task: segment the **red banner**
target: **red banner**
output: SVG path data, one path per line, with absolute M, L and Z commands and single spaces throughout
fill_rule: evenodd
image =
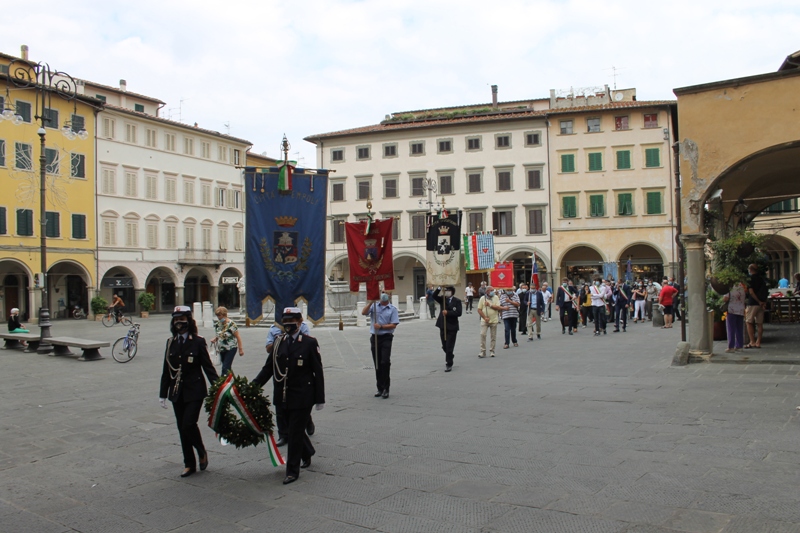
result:
M 394 279 L 392 249 L 392 238 L 393 218 L 392 219 L 372 221 L 368 227 L 366 222 L 345 223 L 346 237 L 350 275 L 350 292 L 358 292 L 360 283 L 366 283 L 368 300 L 378 300 L 380 296 L 379 282 L 383 282 L 385 291 L 394 290 Z
M 499 262 L 495 263 L 494 270 L 491 272 L 490 277 L 491 285 L 497 289 L 505 289 L 512 288 L 514 278 L 513 261 L 509 261 L 505 262 Z

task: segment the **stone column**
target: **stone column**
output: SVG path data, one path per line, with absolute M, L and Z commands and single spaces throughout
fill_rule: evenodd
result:
M 131 306 L 129 310 L 127 311 L 131 317 L 135 317 L 138 312 L 143 311 L 139 305 L 138 300 L 141 294 L 145 292 L 145 288 L 134 288 L 134 301 Z
M 175 306 L 184 305 L 184 287 L 182 286 L 177 286 L 176 284 L 175 291 Z
M 706 289 L 706 269 L 704 248 L 707 238 L 706 234 L 687 234 L 680 236 L 685 252 L 687 264 L 686 275 L 688 279 L 688 316 L 689 320 L 687 325 L 689 348 L 691 354 L 698 355 L 709 355 L 708 346 L 713 345 L 709 338 L 708 317 L 706 311 L 705 293 Z
M 219 285 L 210 285 L 209 288 L 209 300 L 212 306 L 212 309 L 216 309 L 219 305 L 218 300 Z

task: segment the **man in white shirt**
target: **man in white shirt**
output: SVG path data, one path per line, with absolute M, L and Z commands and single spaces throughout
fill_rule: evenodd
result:
M 547 282 L 542 283 L 542 294 L 544 299 L 545 305 L 545 311 L 546 317 L 542 319 L 546 323 L 551 317 L 551 302 L 553 297 L 551 289 L 549 287 Z
M 590 292 L 594 322 L 594 335 L 599 336 L 601 331 L 606 335 L 606 299 L 608 295 L 606 285 L 597 279 L 590 288 Z

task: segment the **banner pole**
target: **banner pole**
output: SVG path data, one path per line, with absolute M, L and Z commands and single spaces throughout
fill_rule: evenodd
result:
M 376 317 L 376 310 L 377 300 L 374 300 L 372 306 L 372 320 L 373 338 L 373 342 L 375 358 L 375 368 L 377 373 L 379 367 L 379 359 L 377 339 L 377 331 L 376 324 L 377 326 Z

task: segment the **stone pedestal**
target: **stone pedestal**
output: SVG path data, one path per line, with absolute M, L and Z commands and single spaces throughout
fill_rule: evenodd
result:
M 411 295 L 407 295 L 406 298 L 406 312 L 414 313 L 414 297 Z
M 203 323 L 203 327 L 209 328 L 213 327 L 213 323 L 215 318 L 214 312 L 214 308 L 212 306 L 212 302 L 208 301 L 202 302 Z
M 652 326 L 659 328 L 663 327 L 665 323 L 664 320 L 664 316 L 657 302 L 654 302 L 652 312 Z
M 202 306 L 202 302 L 194 302 L 192 305 L 192 309 L 193 317 L 198 325 L 199 326 L 203 326 Z
M 357 319 L 356 324 L 357 327 L 366 327 L 367 323 L 367 317 L 361 314 L 361 312 L 366 305 L 366 302 L 362 301 L 356 302 L 356 315 Z
M 395 307 L 399 309 L 399 295 L 392 295 L 391 298 L 391 302 Z
M 427 320 L 430 318 L 429 313 L 429 309 L 427 303 L 427 297 L 420 297 L 420 305 L 419 318 L 422 320 Z
M 708 315 L 706 311 L 705 292 L 706 288 L 705 273 L 705 256 L 704 249 L 707 238 L 706 234 L 687 234 L 680 237 L 685 249 L 687 265 L 687 302 L 689 314 L 687 341 L 688 340 L 691 354 L 708 355 L 713 342 L 708 325 Z

